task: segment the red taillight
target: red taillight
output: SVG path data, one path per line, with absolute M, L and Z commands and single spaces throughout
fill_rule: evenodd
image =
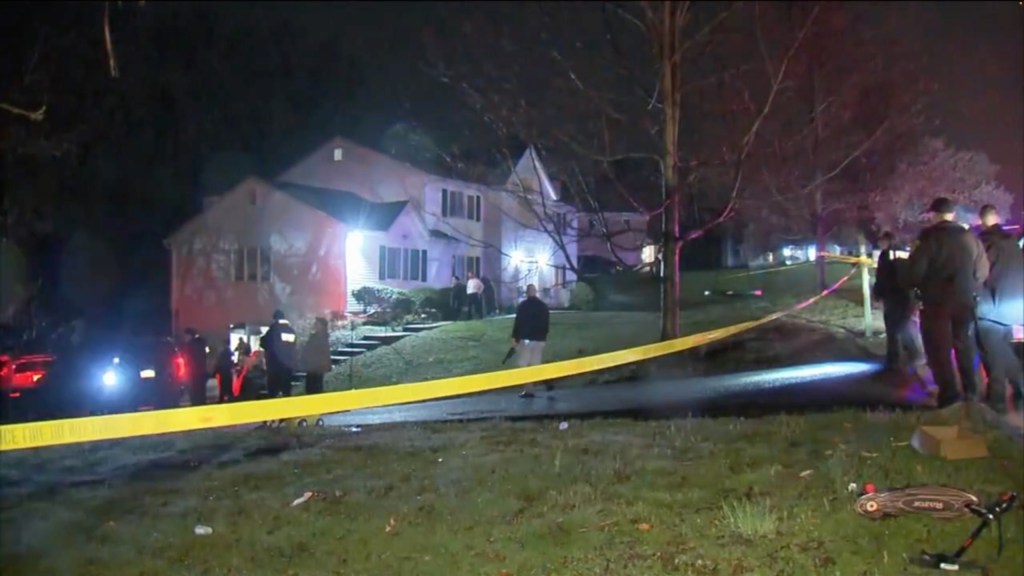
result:
M 176 354 L 173 360 L 173 372 L 176 379 L 181 381 L 185 381 L 188 375 L 188 371 L 185 358 L 180 354 Z
M 45 372 L 39 371 L 15 373 L 12 380 L 12 387 L 17 389 L 34 388 L 39 380 L 45 375 Z

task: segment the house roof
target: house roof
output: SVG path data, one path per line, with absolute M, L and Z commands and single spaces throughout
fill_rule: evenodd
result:
M 298 184 L 287 182 L 275 182 L 275 188 L 351 227 L 369 231 L 388 231 L 408 204 L 406 201 L 379 203 L 371 202 L 354 193 L 346 191 Z

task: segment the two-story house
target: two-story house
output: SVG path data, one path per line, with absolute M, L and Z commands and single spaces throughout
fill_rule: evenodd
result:
M 589 259 L 601 261 L 612 267 L 637 268 L 645 264 L 653 264 L 656 258 L 656 248 L 649 239 L 647 214 L 639 212 L 581 212 L 577 214 L 576 223 L 578 238 L 578 256 L 581 261 L 581 267 L 587 267 L 584 263 Z
M 241 323 L 265 325 L 273 310 L 280 308 L 294 318 L 362 311 L 351 295 L 362 286 L 381 285 L 404 289 L 449 286 L 453 275 L 465 279 L 469 272 L 492 279 L 502 304 L 511 305 L 527 281 L 537 282 L 555 308 L 567 304 L 565 263 L 575 256 L 575 242 L 561 243 L 549 227 L 530 219 L 540 205 L 544 214 L 565 211 L 556 194 L 541 198 L 543 183 L 549 180 L 532 149 L 528 150 L 505 187 L 494 187 L 435 176 L 386 155 L 338 137 L 332 140 L 270 182 L 251 176 L 224 194 L 208 200 L 203 210 L 165 241 L 172 254 L 171 304 L 175 331 L 188 326 L 209 334 L 225 333 L 229 325 Z

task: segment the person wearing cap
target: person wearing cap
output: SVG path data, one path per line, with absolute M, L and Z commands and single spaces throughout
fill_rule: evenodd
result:
M 920 315 L 922 336 L 926 358 L 938 389 L 938 406 L 942 408 L 959 402 L 965 394 L 971 400 L 979 393 L 979 379 L 974 328 L 976 320 L 976 302 L 989 273 L 989 263 L 980 241 L 966 228 L 955 221 L 956 204 L 948 198 L 940 197 L 933 201 L 925 213 L 931 216 L 932 223 L 920 233 L 917 246 L 911 253 L 907 268 L 907 287 L 917 290 L 922 304 Z M 956 360 L 955 368 L 950 354 L 951 348 Z M 958 374 L 963 393 L 957 383 Z
M 1015 238 L 1001 227 L 998 211 L 991 205 L 984 205 L 979 212 L 982 228 L 978 235 L 987 255 L 990 266 L 990 271 L 978 302 L 978 338 L 982 355 L 982 360 L 989 378 L 988 399 L 993 408 L 1004 410 L 1008 383 L 1019 403 L 1024 393 L 1024 368 L 1014 352 L 1012 344 L 1012 329 L 1014 325 L 1024 324 L 1024 255 L 1018 247 Z
M 273 314 L 273 323 L 265 334 L 261 337 L 260 346 L 265 352 L 268 394 L 270 398 L 291 396 L 291 383 L 295 372 L 297 340 L 296 333 L 282 311 L 276 310 Z
M 877 263 L 876 280 L 872 290 L 873 299 L 882 303 L 886 338 L 886 369 L 893 370 L 900 368 L 902 352 L 906 354 L 907 364 L 916 368 L 923 367 L 924 357 L 920 337 L 915 320 L 917 308 L 912 291 L 905 287 L 901 281 L 901 276 L 905 275 L 906 260 L 895 257 L 893 247 L 894 237 L 891 232 L 886 231 L 879 237 L 878 244 L 880 251 Z

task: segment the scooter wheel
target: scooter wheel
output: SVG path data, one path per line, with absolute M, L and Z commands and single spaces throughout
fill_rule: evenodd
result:
M 297 421 L 297 426 L 303 428 L 308 426 L 308 423 L 306 419 L 301 419 Z
M 320 427 L 324 427 L 325 425 L 323 418 L 317 418 L 315 424 L 315 426 Z

